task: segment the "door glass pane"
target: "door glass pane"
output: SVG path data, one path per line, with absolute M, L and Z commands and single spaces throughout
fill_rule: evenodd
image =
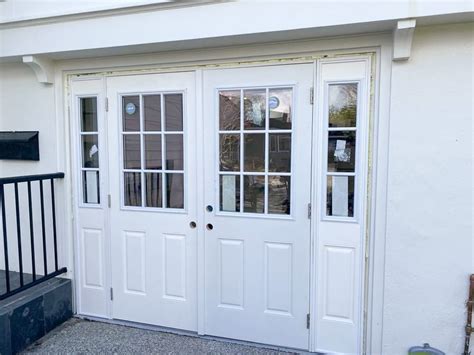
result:
M 244 171 L 249 172 L 258 172 L 265 171 L 265 134 L 244 134 Z
M 269 154 L 269 172 L 291 172 L 291 133 L 284 133 L 282 134 L 270 134 L 269 137 L 270 141 Z
M 219 126 L 220 130 L 240 130 L 240 90 L 233 91 L 219 91 Z
M 268 212 L 276 214 L 290 214 L 290 176 L 269 176 L 268 185 Z
M 170 174 L 166 174 L 167 198 L 167 202 L 166 207 L 171 208 L 184 208 L 184 183 L 183 174 L 175 173 Z
M 346 84 L 333 84 L 329 85 L 329 127 L 356 127 L 357 101 L 357 83 L 348 83 Z
M 122 99 L 122 111 L 123 127 L 123 131 L 140 131 L 140 106 L 139 95 L 133 96 L 124 96 Z
M 82 146 L 83 168 L 99 168 L 99 158 L 98 139 L 98 135 L 82 135 L 81 140 L 82 138 Z
M 183 103 L 182 94 L 164 94 L 165 112 L 165 119 L 166 131 L 183 131 Z
M 230 212 L 240 212 L 240 175 L 220 175 L 220 210 Z
M 356 144 L 356 131 L 330 131 L 328 134 L 328 172 L 355 172 Z
M 145 191 L 146 207 L 162 207 L 162 200 L 163 202 L 162 193 L 162 173 L 145 173 Z
M 240 171 L 240 134 L 220 134 L 220 171 Z
M 280 88 L 278 89 L 270 89 L 269 92 L 268 107 L 269 105 L 269 125 L 270 129 L 291 129 L 292 111 L 291 113 L 292 105 L 292 88 Z
M 125 169 L 141 169 L 141 162 L 140 139 L 140 134 L 133 134 L 131 135 L 123 135 L 124 146 L 123 150 L 124 166 Z
M 98 204 L 100 203 L 99 174 L 99 171 L 91 171 L 83 171 L 83 203 Z
M 81 132 L 98 132 L 97 119 L 97 97 L 91 97 L 89 98 L 80 98 L 81 114 Z
M 349 217 L 354 217 L 354 176 L 327 176 L 327 190 L 326 213 L 328 216 Z
M 172 135 L 166 135 L 166 168 L 168 170 L 183 170 L 183 134 L 174 134 Z
M 244 90 L 244 129 L 250 130 L 261 129 L 265 129 L 265 122 L 266 90 L 262 89 L 256 90 Z
M 265 197 L 265 176 L 244 176 L 244 212 L 260 213 L 264 213 Z
M 124 172 L 124 202 L 125 206 L 142 206 L 141 183 L 141 173 L 137 172 Z
M 161 95 L 143 95 L 144 115 L 144 121 L 145 131 L 161 131 Z
M 145 154 L 145 169 L 162 169 L 162 149 L 161 134 L 144 134 Z

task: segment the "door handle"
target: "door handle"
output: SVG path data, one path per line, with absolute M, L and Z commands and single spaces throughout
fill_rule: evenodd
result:
M 197 222 L 191 221 L 189 224 L 192 229 L 196 228 L 197 224 L 195 223 Z

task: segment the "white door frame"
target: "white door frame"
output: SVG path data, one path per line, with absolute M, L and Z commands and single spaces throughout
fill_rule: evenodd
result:
M 382 49 L 374 47 L 370 50 L 364 50 L 363 53 L 374 52 L 378 60 L 377 65 L 373 65 L 372 72 L 376 75 L 372 82 L 373 100 L 371 109 L 372 125 L 369 133 L 374 137 L 371 148 L 369 158 L 372 164 L 372 171 L 369 177 L 372 192 L 369 205 L 371 216 L 370 223 L 366 228 L 371 236 L 366 241 L 368 247 L 366 251 L 370 256 L 365 277 L 364 309 L 367 315 L 364 319 L 364 350 L 368 353 L 378 353 L 381 349 L 382 311 L 383 307 L 383 280 L 385 214 L 388 149 L 386 142 L 388 141 L 388 119 L 381 121 L 377 118 L 382 115 L 388 117 L 389 110 L 390 64 L 390 41 L 384 38 L 374 41 L 370 39 L 364 43 L 382 44 Z M 92 71 L 87 67 L 91 64 L 71 63 L 66 62 L 57 64 L 56 71 L 57 123 L 60 128 L 62 127 L 65 135 L 57 140 L 66 146 L 65 152 L 59 152 L 60 160 L 58 168 L 66 172 L 67 176 L 73 176 L 75 169 L 69 160 L 71 156 L 71 148 L 68 143 L 72 142 L 71 135 L 75 133 L 70 120 L 74 119 L 68 112 L 71 106 L 69 93 L 70 92 L 70 78 Z M 73 238 L 65 243 L 68 254 L 70 274 L 75 274 L 76 298 L 79 279 L 79 261 L 77 255 L 76 231 L 73 223 L 66 221 L 64 227 L 70 226 Z M 197 130 L 202 129 L 202 67 L 196 67 L 197 123 Z M 75 183 L 72 178 L 66 179 L 65 188 L 74 192 L 71 196 L 65 196 L 69 203 L 65 204 L 67 210 L 71 210 L 76 218 L 75 199 L 77 195 L 75 191 Z M 204 327 L 202 314 L 204 302 L 204 290 L 198 288 L 198 334 L 202 334 Z M 198 284 L 204 280 L 202 260 L 198 260 Z M 203 171 L 197 171 L 197 183 L 202 185 Z M 204 214 L 201 209 L 198 213 L 198 220 L 203 223 Z M 104 66 L 103 72 L 110 70 L 116 70 L 116 66 Z M 199 242 L 198 249 L 198 255 L 202 255 L 203 247 Z M 198 204 L 203 204 L 203 197 L 199 194 L 197 198 Z M 198 234 L 198 240 L 202 239 L 203 231 Z M 198 147 L 197 154 L 202 154 L 202 148 Z M 316 53 L 313 58 L 319 58 L 323 56 Z M 150 69 L 150 73 L 163 70 Z M 357 55 L 357 49 L 351 52 Z M 95 76 L 103 77 L 106 73 Z M 135 71 L 131 66 L 128 70 Z M 310 345 L 310 351 L 315 349 Z M 377 214 L 374 213 L 377 205 Z M 314 332 L 313 326 L 310 333 Z

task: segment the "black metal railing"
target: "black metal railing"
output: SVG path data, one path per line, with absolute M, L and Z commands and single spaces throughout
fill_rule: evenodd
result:
M 0 300 L 4 299 L 68 271 L 66 267 L 59 267 L 58 260 L 55 195 L 55 179 L 64 179 L 64 173 L 45 174 L 0 178 L 0 205 L 2 225 L 5 287 L 0 289 Z M 39 188 L 39 209 L 41 225 L 40 229 L 42 244 L 43 273 L 38 273 L 36 261 L 35 248 L 36 244 L 34 223 L 35 219 L 34 213 L 32 188 Z M 25 211 L 28 215 L 29 225 L 25 227 L 29 230 L 30 241 L 31 273 L 25 273 L 23 260 L 24 254 L 22 246 L 22 229 L 22 215 Z M 17 272 L 10 270 L 10 261 L 14 256 L 10 254 L 9 243 L 15 242 L 15 238 L 9 238 L 8 232 L 12 231 L 11 225 L 16 221 L 16 237 L 18 264 Z M 52 239 L 48 243 L 46 223 L 45 198 L 45 184 L 48 180 L 50 184 L 51 227 Z M 22 208 L 19 193 L 19 186 L 26 184 L 26 191 L 28 208 Z M 13 190 L 12 203 L 6 203 L 6 185 L 13 185 Z M 54 269 L 48 268 L 48 252 L 52 249 L 54 256 Z M 19 277 L 19 282 L 12 283 L 12 276 Z

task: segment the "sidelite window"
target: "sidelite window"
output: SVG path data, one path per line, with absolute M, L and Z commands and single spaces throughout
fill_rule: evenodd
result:
M 97 105 L 97 97 L 85 97 L 79 99 L 80 113 L 80 134 L 81 156 L 81 161 L 82 197 L 83 204 L 100 204 L 100 190 L 99 183 L 100 179 L 99 164 L 99 143 Z
M 338 217 L 354 217 L 354 205 L 356 169 L 356 149 L 357 127 L 357 107 L 358 83 L 338 83 L 328 85 L 328 102 L 327 163 L 327 176 L 326 215 Z
M 220 211 L 228 212 L 289 215 L 291 211 L 291 162 L 292 118 L 293 89 L 289 87 L 261 88 L 226 90 L 219 91 L 219 173 L 220 199 Z
M 125 206 L 155 208 L 171 208 L 180 209 L 184 208 L 184 163 L 183 146 L 184 142 L 183 119 L 183 93 L 157 93 L 153 94 L 122 96 L 122 146 L 123 168 L 123 202 Z

